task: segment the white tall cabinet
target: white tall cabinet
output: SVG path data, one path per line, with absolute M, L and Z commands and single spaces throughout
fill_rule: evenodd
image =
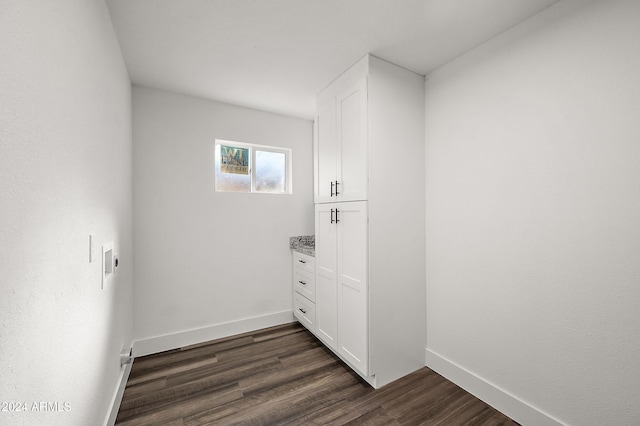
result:
M 318 94 L 314 136 L 314 169 L 316 293 L 316 336 L 374 387 L 379 387 L 424 366 L 426 341 L 426 322 L 424 166 L 424 77 L 368 54 Z

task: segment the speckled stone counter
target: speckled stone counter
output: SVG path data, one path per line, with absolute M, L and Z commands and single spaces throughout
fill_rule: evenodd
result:
M 315 257 L 315 235 L 309 236 L 298 236 L 290 237 L 290 248 L 299 252 Z

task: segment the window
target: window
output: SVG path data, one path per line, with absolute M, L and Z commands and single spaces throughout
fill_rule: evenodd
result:
M 281 194 L 291 194 L 291 149 L 215 139 L 215 190 L 219 192 L 245 192 Z

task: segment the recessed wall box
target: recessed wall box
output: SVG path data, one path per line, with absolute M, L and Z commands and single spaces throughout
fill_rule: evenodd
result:
M 108 242 L 110 243 L 105 243 L 102 247 L 102 284 L 101 288 L 104 288 L 105 284 L 110 280 L 113 275 L 115 270 L 114 265 L 114 248 L 113 242 Z

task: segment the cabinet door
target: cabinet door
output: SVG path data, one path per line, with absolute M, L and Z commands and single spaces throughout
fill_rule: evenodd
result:
M 368 240 L 367 202 L 337 203 L 337 241 L 338 301 L 338 353 L 355 368 L 364 374 L 368 374 L 368 289 L 367 278 Z
M 315 161 L 315 189 L 314 194 L 316 203 L 336 201 L 333 194 L 335 190 L 334 184 L 337 179 L 338 143 L 337 139 L 336 114 L 336 105 L 335 99 L 323 106 L 319 110 L 315 122 L 315 143 L 314 147 Z
M 316 335 L 330 348 L 337 350 L 337 267 L 336 245 L 337 229 L 334 219 L 336 204 L 315 204 L 315 243 L 316 287 Z
M 367 125 L 368 121 L 367 104 L 367 79 L 364 77 L 337 96 L 337 128 L 339 152 L 338 170 L 338 201 L 355 201 L 367 199 L 368 163 L 368 144 Z

